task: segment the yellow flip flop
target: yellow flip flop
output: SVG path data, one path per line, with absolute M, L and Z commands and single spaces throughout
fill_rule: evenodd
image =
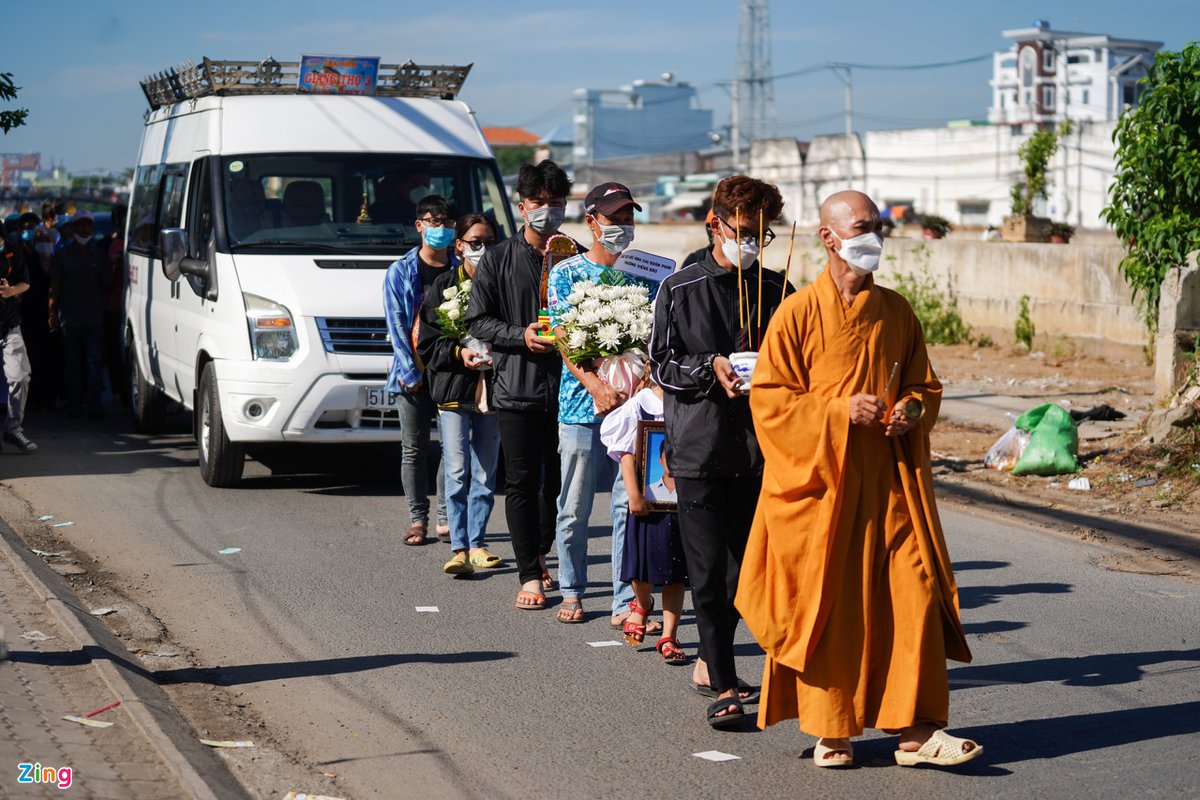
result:
M 503 559 L 491 553 L 485 548 L 477 548 L 471 552 L 469 559 L 469 564 L 475 568 L 484 569 L 495 568 L 503 565 Z
M 474 570 L 472 563 L 468 560 L 466 552 L 458 552 L 450 560 L 445 563 L 443 569 L 446 574 L 457 575 L 471 574 Z

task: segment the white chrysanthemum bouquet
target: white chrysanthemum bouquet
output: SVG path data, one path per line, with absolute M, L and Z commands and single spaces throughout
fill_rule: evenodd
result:
M 464 341 L 468 335 L 465 323 L 468 303 L 472 287 L 472 279 L 466 278 L 457 284 L 447 287 L 443 294 L 443 301 L 437 308 L 437 316 L 438 324 L 444 337 L 458 341 Z
M 645 372 L 647 356 L 646 349 L 653 323 L 653 309 L 647 287 L 627 282 L 622 273 L 610 269 L 605 271 L 598 281 L 580 281 L 575 283 L 566 301 L 571 307 L 560 316 L 566 336 L 564 344 L 567 356 L 575 364 L 590 359 L 601 359 L 596 371 L 600 378 L 619 392 L 629 397 Z

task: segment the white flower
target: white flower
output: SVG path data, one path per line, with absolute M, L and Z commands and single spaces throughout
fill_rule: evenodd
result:
M 570 306 L 577 306 L 583 301 L 584 297 L 583 292 L 572 291 L 565 300 Z
M 568 347 L 578 350 L 583 348 L 587 342 L 587 335 L 585 331 L 576 328 L 575 330 L 571 331 L 568 337 Z
M 608 323 L 599 326 L 596 330 L 596 337 L 602 347 L 611 350 L 616 349 L 622 335 L 619 328 L 616 324 Z
M 461 315 L 461 310 L 456 307 L 449 309 L 446 313 L 447 317 L 451 320 L 457 320 Z
M 461 290 L 466 293 L 468 293 L 472 290 L 473 283 L 471 279 L 464 279 L 460 285 Z
M 445 290 L 444 295 L 445 300 L 454 300 L 458 295 L 458 288 L 454 286 L 450 286 Z

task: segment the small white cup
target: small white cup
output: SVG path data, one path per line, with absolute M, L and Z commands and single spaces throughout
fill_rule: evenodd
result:
M 750 384 L 757 362 L 758 352 L 737 352 L 730 354 L 729 359 L 736 375 L 741 381 L 739 392 L 750 393 Z

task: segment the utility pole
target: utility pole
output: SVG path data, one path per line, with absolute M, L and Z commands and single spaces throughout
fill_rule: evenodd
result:
M 741 0 L 738 37 L 736 78 L 733 86 L 734 109 L 731 113 L 731 125 L 738 133 L 733 134 L 735 154 L 740 153 L 739 133 L 744 130 L 747 141 L 751 143 L 756 139 L 774 136 L 776 121 L 771 60 L 769 9 L 769 0 Z
M 852 163 L 851 148 L 854 140 L 853 125 L 852 76 L 851 67 L 847 64 L 830 64 L 829 69 L 844 83 L 845 99 L 845 133 L 844 156 L 845 171 L 847 186 L 853 187 Z

